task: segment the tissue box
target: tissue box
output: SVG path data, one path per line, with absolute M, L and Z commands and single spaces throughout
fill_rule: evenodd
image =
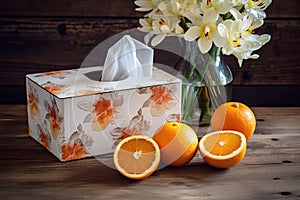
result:
M 152 77 L 129 77 L 123 80 L 111 82 L 99 82 L 103 67 L 91 67 L 71 70 L 64 70 L 26 75 L 27 103 L 28 115 L 29 135 L 41 144 L 60 160 L 65 161 L 74 160 L 86 157 L 112 153 L 117 142 L 126 136 L 140 134 L 147 135 L 151 137 L 157 129 L 163 124 L 169 121 L 177 121 L 180 119 L 181 97 L 181 80 L 159 69 L 154 67 Z

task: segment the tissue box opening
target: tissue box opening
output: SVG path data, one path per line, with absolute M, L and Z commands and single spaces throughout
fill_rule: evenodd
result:
M 26 76 L 27 101 L 28 116 L 29 135 L 41 144 L 58 158 L 59 160 L 64 161 L 74 160 L 91 156 L 101 155 L 113 152 L 115 144 L 121 139 L 130 135 L 137 134 L 141 134 L 152 136 L 157 129 L 163 124 L 169 121 L 177 121 L 180 119 L 181 97 L 181 81 L 175 77 L 165 72 L 154 67 L 152 77 L 129 77 L 121 81 L 107 82 L 100 82 L 102 67 L 85 68 L 32 74 Z

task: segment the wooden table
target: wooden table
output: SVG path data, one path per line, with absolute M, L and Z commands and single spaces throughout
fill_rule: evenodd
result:
M 157 171 L 147 179 L 140 181 L 132 181 L 123 177 L 115 170 L 104 165 L 95 158 L 91 158 L 64 163 L 60 162 L 40 145 L 27 135 L 27 126 L 26 107 L 22 105 L 0 105 L 0 199 L 107 199 L 232 199 L 300 199 L 300 107 L 277 108 L 255 107 L 253 109 L 257 117 L 257 128 L 255 134 L 249 141 L 246 155 L 240 164 L 230 169 L 222 170 L 210 167 L 204 163 L 199 154 L 185 167 L 177 168 L 168 167 Z

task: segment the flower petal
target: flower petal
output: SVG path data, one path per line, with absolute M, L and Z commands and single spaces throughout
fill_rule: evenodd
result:
M 150 23 L 149 24 L 149 20 L 144 19 L 140 19 L 139 22 L 141 26 L 140 28 L 139 26 L 139 30 L 143 32 L 148 32 L 152 31 L 152 27 Z
M 177 24 L 175 29 L 175 33 L 178 34 L 183 34 L 184 33 L 184 29 L 178 24 Z
M 151 44 L 152 46 L 156 46 L 163 41 L 166 35 L 167 34 L 159 34 L 157 35 L 152 39 Z
M 149 18 L 147 19 L 139 19 L 139 22 L 141 26 L 146 27 L 151 27 L 151 24 L 149 22 Z
M 135 3 L 134 4 L 140 7 L 141 8 L 136 8 L 137 11 L 148 11 L 152 10 L 154 5 L 153 5 L 151 1 L 143 0 L 137 0 L 133 2 Z
M 222 47 L 222 53 L 225 55 L 231 55 L 234 51 L 234 49 L 230 46 L 226 45 L 228 46 Z
M 215 31 L 213 34 L 213 39 L 214 43 L 217 47 L 221 47 L 225 46 L 226 42 L 226 38 L 221 36 L 218 31 Z
M 150 41 L 150 40 L 153 36 L 153 34 L 151 33 L 149 33 L 144 36 L 144 41 L 146 45 L 148 45 Z
M 194 26 L 189 29 L 188 30 L 185 34 L 184 36 L 185 40 L 190 41 L 192 41 L 196 39 L 200 36 L 200 28 L 198 26 Z
M 218 31 L 220 35 L 220 36 L 225 37 L 227 37 L 228 30 L 226 26 L 223 24 L 218 24 L 218 28 L 217 26 L 218 30 Z
M 202 22 L 202 16 L 194 13 L 192 12 L 186 12 L 185 14 L 184 12 L 184 17 L 185 17 L 191 21 L 193 25 L 200 25 Z
M 231 12 L 229 13 L 233 15 L 234 19 L 239 20 L 237 19 L 242 19 L 243 17 L 241 13 L 235 8 L 232 8 L 232 10 L 231 8 L 229 12 Z
M 135 8 L 136 11 L 145 12 L 152 10 L 152 8 Z
M 208 9 L 204 12 L 203 21 L 208 22 L 216 22 L 219 16 L 215 11 L 215 9 L 213 8 L 209 8 L 211 9 Z
M 205 38 L 202 39 L 201 37 L 198 41 L 198 45 L 201 52 L 203 53 L 207 53 L 209 51 L 212 46 L 212 40 L 208 40 Z
M 264 45 L 270 41 L 271 37 L 269 34 L 262 34 L 264 35 L 260 35 L 258 39 L 259 41 L 259 43 L 260 41 L 262 45 Z
M 218 13 L 222 14 L 226 14 L 232 7 L 232 5 L 228 2 L 230 1 L 224 0 L 222 1 L 220 1 L 218 7 Z

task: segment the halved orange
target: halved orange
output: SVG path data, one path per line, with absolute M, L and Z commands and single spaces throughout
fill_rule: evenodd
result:
M 200 152 L 206 162 L 210 165 L 219 168 L 229 168 L 234 166 L 238 164 L 244 158 L 246 151 L 246 137 L 241 133 L 236 131 L 230 130 L 225 130 L 223 131 L 217 131 L 209 133 L 204 136 L 200 139 L 199 146 Z
M 139 180 L 144 179 L 151 175 L 157 168 L 160 162 L 160 152 L 159 147 L 155 141 L 151 138 L 147 136 L 141 135 L 134 135 L 126 138 L 120 141 L 115 148 L 113 158 L 116 169 L 123 175 L 131 179 Z

